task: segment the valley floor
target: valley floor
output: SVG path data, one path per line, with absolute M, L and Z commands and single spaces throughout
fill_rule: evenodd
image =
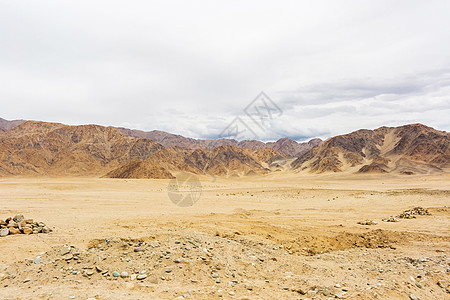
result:
M 0 299 L 275 299 L 326 299 L 330 298 L 367 299 L 443 299 L 450 297 L 450 175 L 411 176 L 334 174 L 330 175 L 295 175 L 282 172 L 265 176 L 228 179 L 202 177 L 192 192 L 190 185 L 183 185 L 176 194 L 201 196 L 192 207 L 175 206 L 167 195 L 171 180 L 137 180 L 82 178 L 0 178 L 0 220 L 18 214 L 43 222 L 54 230 L 50 234 L 14 235 L 0 237 Z M 428 209 L 431 214 L 393 222 L 382 222 L 384 218 L 396 215 L 418 206 Z M 366 219 L 377 221 L 376 225 L 358 225 Z M 113 271 L 121 272 L 123 277 L 114 277 Z

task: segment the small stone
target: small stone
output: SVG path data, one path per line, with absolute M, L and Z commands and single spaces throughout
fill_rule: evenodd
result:
M 344 298 L 344 297 L 346 293 L 344 292 L 336 294 L 335 293 L 335 298 L 340 299 Z
M 217 278 L 220 276 L 216 273 L 212 273 L 211 275 L 213 278 Z
M 23 283 L 26 283 L 32 280 L 29 278 L 27 278 L 23 280 Z
M 330 296 L 331 294 L 329 290 L 327 289 L 326 289 L 321 293 L 325 296 Z
M 125 272 L 123 272 L 119 275 L 123 278 L 128 278 L 129 276 L 129 274 L 128 273 L 124 271 Z
M 134 252 L 144 252 L 145 250 L 145 248 L 141 247 L 136 247 L 135 249 L 134 247 Z
M 171 273 L 173 271 L 170 269 L 166 269 L 165 272 L 167 273 Z
M 180 259 L 176 259 L 175 258 L 174 263 L 181 263 L 181 260 Z
M 40 258 L 36 258 L 34 261 L 35 264 L 39 264 L 37 263 L 41 262 L 42 259 Z
M 33 232 L 33 230 L 31 228 L 25 227 L 22 229 L 23 233 L 29 235 L 27 234 L 32 234 Z
M 118 271 L 114 271 L 112 275 L 114 276 L 112 277 L 120 277 L 120 273 Z
M 18 215 L 14 216 L 13 220 L 17 223 L 21 222 L 24 218 L 25 217 L 21 214 L 16 214 Z
M 98 266 L 95 267 L 95 268 L 97 272 L 102 272 L 103 270 Z
M 67 261 L 72 259 L 75 257 L 73 255 L 69 253 L 70 254 L 68 254 L 65 256 L 63 256 L 63 259 Z
M 91 276 L 95 273 L 94 272 L 93 270 L 88 270 L 87 272 L 86 270 L 86 275 Z
M 8 228 L 4 228 L 0 230 L 0 237 L 3 237 L 9 235 L 10 232 Z
M 42 229 L 42 233 L 43 233 L 47 234 L 51 231 L 48 227 L 44 226 Z
M 419 298 L 413 294 L 410 294 L 409 297 L 411 300 L 418 300 Z
M 133 280 L 131 281 L 136 280 L 137 276 L 136 274 L 132 274 L 130 277 L 130 280 Z
M 69 247 L 64 247 L 64 248 L 60 250 L 59 254 L 62 256 L 66 255 L 66 254 L 70 253 L 71 248 Z
M 418 288 L 422 288 L 422 285 L 419 283 L 415 283 L 415 284 Z
M 146 274 L 139 274 L 136 279 L 139 280 L 143 280 L 148 277 L 147 276 Z

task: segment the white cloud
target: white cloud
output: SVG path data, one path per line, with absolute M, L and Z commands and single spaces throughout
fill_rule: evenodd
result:
M 40 1 L 0 1 L 0 81 L 1 117 L 10 119 L 19 118 L 58 121 L 74 124 L 92 123 L 133 127 L 146 130 L 158 129 L 195 137 L 213 137 L 232 121 L 261 90 L 265 91 L 283 108 L 283 114 L 258 135 L 270 141 L 285 136 L 301 139 L 313 136 L 324 137 L 363 128 L 419 122 L 449 131 L 450 41 L 448 37 L 450 3 L 446 1 L 380 1 L 372 2 L 350 1 L 226 1 L 75 1 Z

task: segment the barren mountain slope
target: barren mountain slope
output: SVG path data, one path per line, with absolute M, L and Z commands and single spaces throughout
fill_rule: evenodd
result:
M 175 174 L 179 172 L 187 172 L 215 176 L 241 176 L 259 174 L 264 174 L 269 172 L 268 165 L 275 160 L 285 158 L 273 149 L 266 149 L 254 151 L 249 149 L 244 149 L 233 146 L 221 146 L 212 150 L 207 150 L 199 149 L 193 150 L 174 147 L 162 149 L 141 162 L 132 161 L 121 167 L 108 173 L 105 177 L 122 178 L 147 178 L 142 174 L 149 174 L 150 170 L 164 170 L 165 178 L 170 178 Z
M 188 138 L 178 135 L 156 130 L 148 132 L 137 130 L 133 130 L 125 128 L 116 128 L 126 134 L 134 137 L 151 139 L 159 143 L 165 147 L 180 147 L 194 150 L 199 149 L 211 150 L 221 146 L 236 146 L 240 148 L 244 148 L 254 150 L 261 150 L 267 148 L 271 148 L 284 155 L 293 157 L 297 157 L 314 147 L 322 143 L 322 139 L 313 139 L 306 143 L 300 143 L 288 138 L 282 138 L 275 142 L 269 142 L 265 143 L 257 140 L 246 140 L 238 142 L 238 141 L 231 139 L 198 139 Z
M 3 131 L 7 131 L 25 122 L 25 120 L 11 120 L 13 121 L 6 120 L 2 118 L 0 118 L 0 132 L 2 131 L 1 129 L 3 129 Z
M 318 147 L 312 149 L 296 160 L 291 165 L 293 169 L 302 170 L 319 173 L 327 172 L 358 171 L 362 173 L 369 172 L 392 172 L 409 174 L 414 173 L 429 173 L 440 172 L 450 167 L 450 136 L 448 132 L 439 131 L 421 124 L 413 124 L 397 127 L 382 127 L 375 130 L 359 130 L 348 134 L 330 138 Z
M 118 167 L 134 158 L 145 159 L 153 153 L 163 148 L 162 146 L 153 141 L 130 137 L 125 135 L 113 128 L 94 125 L 74 126 L 68 126 L 63 124 L 29 121 L 7 132 L 0 135 L 0 175 L 96 175 L 103 174 L 107 171 Z

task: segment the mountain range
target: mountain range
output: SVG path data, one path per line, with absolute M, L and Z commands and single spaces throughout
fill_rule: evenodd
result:
M 0 176 L 22 175 L 71 176 L 98 176 L 114 178 L 174 178 L 180 171 L 201 175 L 235 177 L 266 174 L 278 171 L 297 173 L 301 172 L 316 173 L 339 172 L 366 173 L 423 174 L 446 172 L 450 169 L 450 136 L 448 132 L 436 130 L 421 124 L 414 124 L 397 127 L 383 127 L 373 130 L 359 130 L 351 133 L 330 138 L 325 141 L 314 139 L 306 143 L 299 143 L 288 138 L 266 143 L 259 141 L 240 141 L 225 139 L 194 139 L 160 131 L 143 131 L 95 125 L 70 126 L 65 124 L 22 120 L 8 121 L 0 118 Z

